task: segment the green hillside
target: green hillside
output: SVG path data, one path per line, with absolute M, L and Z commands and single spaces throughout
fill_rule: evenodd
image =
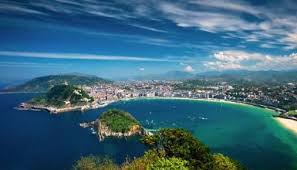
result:
M 52 88 L 45 94 L 37 97 L 34 97 L 29 103 L 36 105 L 52 106 L 57 107 L 62 107 L 68 104 L 69 105 L 81 105 L 94 101 L 94 99 L 88 95 L 85 91 L 81 89 L 71 85 L 57 85 Z
M 10 92 L 45 92 L 49 90 L 51 88 L 56 85 L 59 85 L 67 83 L 67 84 L 76 86 L 83 85 L 88 85 L 88 86 L 105 83 L 111 83 L 113 82 L 102 78 L 101 78 L 94 76 L 74 75 L 48 75 L 50 76 L 46 76 L 35 78 L 21 85 L 12 88 L 6 89 L 3 91 Z

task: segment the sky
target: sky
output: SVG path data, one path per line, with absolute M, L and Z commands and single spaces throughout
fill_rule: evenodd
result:
M 297 68 L 297 1 L 293 0 L 180 0 L 173 1 L 159 0 L 55 0 L 0 0 L 0 81 L 23 80 L 44 75 L 66 73 L 81 73 L 90 74 L 112 79 L 140 75 L 164 73 L 170 71 L 184 71 L 194 73 L 210 71 L 239 70 L 288 70 Z

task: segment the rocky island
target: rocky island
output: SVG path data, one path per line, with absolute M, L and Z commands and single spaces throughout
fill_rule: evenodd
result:
M 51 113 L 57 113 L 78 110 L 84 110 L 94 108 L 96 108 L 97 105 L 93 98 L 88 95 L 85 91 L 75 86 L 71 85 L 64 84 L 62 85 L 56 85 L 51 88 L 48 92 L 42 95 L 33 98 L 29 101 L 20 104 L 18 108 L 18 109 L 23 110 L 30 110 L 39 111 L 43 110 L 47 111 Z
M 86 123 L 81 123 L 80 126 L 84 128 L 90 127 L 95 129 L 100 141 L 104 140 L 105 137 L 126 137 L 138 135 L 144 135 L 149 134 L 131 114 L 127 112 L 120 110 L 115 109 L 111 109 L 107 111 L 102 113 L 98 119 L 92 122 Z

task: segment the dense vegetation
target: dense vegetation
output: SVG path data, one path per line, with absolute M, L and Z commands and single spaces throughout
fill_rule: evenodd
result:
M 111 109 L 101 114 L 99 118 L 100 122 L 105 124 L 111 131 L 116 132 L 123 132 L 123 133 L 128 131 L 135 125 L 140 125 L 140 124 L 130 113 L 120 110 L 115 109 Z
M 94 99 L 88 95 L 85 91 L 77 87 L 70 85 L 57 85 L 53 87 L 45 94 L 37 97 L 35 97 L 28 103 L 49 106 L 62 107 L 66 105 L 66 104 L 75 105 L 82 105 L 93 101 Z
M 78 86 L 85 85 L 90 86 L 102 83 L 111 83 L 111 81 L 107 80 L 94 76 L 71 75 L 48 75 L 50 76 L 46 76 L 35 78 L 29 81 L 24 84 L 17 86 L 13 88 L 6 89 L 5 91 L 11 91 L 30 92 L 45 92 L 49 90 L 51 88 L 56 85 L 59 85 L 67 83 L 70 85 Z
M 213 170 L 239 170 L 243 169 L 240 164 L 228 157 L 221 154 L 214 153 L 216 154 L 211 153 L 207 146 L 203 144 L 189 132 L 183 129 L 162 129 L 152 136 L 145 136 L 141 141 L 150 148 L 144 155 L 140 157 L 133 160 L 128 160 L 121 165 L 116 165 L 110 160 L 92 156 L 88 157 L 83 157 L 74 164 L 74 169 L 77 170 L 160 170 L 186 170 L 190 169 Z

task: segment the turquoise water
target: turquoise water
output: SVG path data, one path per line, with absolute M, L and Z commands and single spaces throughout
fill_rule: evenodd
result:
M 109 155 L 118 162 L 123 162 L 128 157 L 140 156 L 145 150 L 145 147 L 134 138 L 128 139 L 109 139 L 100 143 L 95 135 L 92 135 L 88 129 L 83 129 L 78 126 L 79 122 L 94 120 L 104 111 L 110 108 L 117 108 L 126 110 L 132 113 L 146 128 L 179 127 L 185 128 L 189 130 L 210 147 L 213 152 L 221 152 L 238 160 L 243 164 L 250 169 L 273 169 L 277 170 L 282 169 L 297 169 L 297 136 L 277 123 L 272 117 L 273 112 L 265 109 L 244 105 L 203 101 L 151 99 L 143 99 L 117 102 L 101 109 L 87 111 L 83 113 L 77 112 L 73 112 L 57 115 L 51 115 L 45 112 L 19 111 L 12 108 L 20 102 L 29 99 L 32 95 L 17 94 L 0 95 L 1 106 L 0 135 L 0 163 L 2 168 L 7 169 L 67 169 L 71 168 L 72 163 L 81 156 L 91 154 Z

